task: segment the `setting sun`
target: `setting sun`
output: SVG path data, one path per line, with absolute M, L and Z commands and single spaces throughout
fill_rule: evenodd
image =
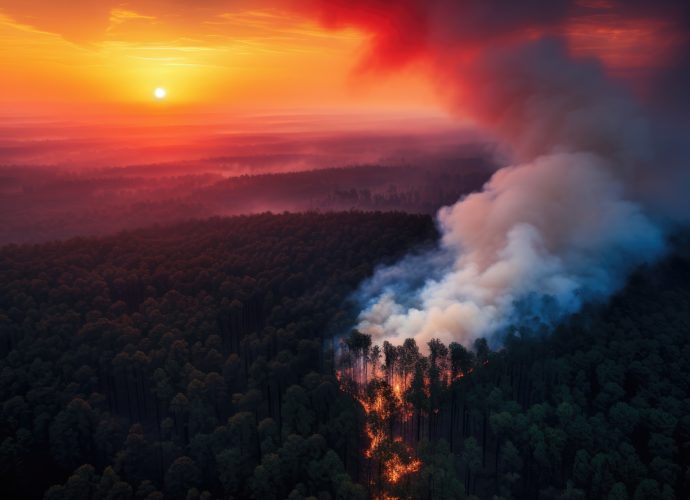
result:
M 159 87 L 154 90 L 154 97 L 159 100 L 166 98 L 167 94 L 167 90 L 161 87 Z

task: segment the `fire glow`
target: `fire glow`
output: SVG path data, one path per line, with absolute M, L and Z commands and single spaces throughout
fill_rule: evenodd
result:
M 414 455 L 412 447 L 404 442 L 401 436 L 395 435 L 390 429 L 394 427 L 404 427 L 412 422 L 412 407 L 404 398 L 404 394 L 408 388 L 402 386 L 400 381 L 396 380 L 392 387 L 385 378 L 372 376 L 368 380 L 358 381 L 352 367 L 337 372 L 338 379 L 343 387 L 360 403 L 366 415 L 365 432 L 370 442 L 363 455 L 370 460 L 370 470 L 380 470 L 380 477 L 369 477 L 369 484 L 381 493 L 383 480 L 389 486 L 396 485 L 408 475 L 419 471 L 422 462 Z M 379 498 L 394 498 L 382 494 Z
M 404 485 L 407 478 L 421 470 L 422 462 L 415 452 L 415 446 L 422 438 L 431 437 L 431 429 L 423 431 L 422 421 L 426 418 L 429 422 L 439 411 L 439 400 L 433 396 L 446 390 L 453 383 L 473 371 L 471 354 L 458 344 L 452 344 L 450 350 L 438 340 L 429 341 L 429 357 L 421 355 L 415 341 L 408 338 L 403 345 L 395 346 L 385 341 L 382 348 L 371 344 L 370 336 L 355 331 L 341 343 L 336 361 L 339 367 L 336 374 L 342 389 L 358 401 L 365 412 L 365 433 L 368 438 L 368 445 L 364 452 L 368 462 L 368 483 L 379 499 L 398 498 L 390 495 L 390 490 Z

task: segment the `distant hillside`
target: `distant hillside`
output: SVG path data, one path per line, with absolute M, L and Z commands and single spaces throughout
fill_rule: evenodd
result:
M 353 209 L 400 210 L 409 212 L 434 213 L 442 206 L 455 202 L 462 195 L 480 188 L 487 179 L 490 169 L 479 159 L 473 159 L 451 166 L 445 165 L 423 168 L 408 166 L 358 166 L 307 171 L 284 174 L 269 174 L 229 178 L 199 191 L 200 198 L 215 204 L 219 209 L 235 213 L 288 209 L 293 210 L 344 210 Z
M 453 203 L 461 196 L 479 188 L 488 178 L 492 170 L 491 164 L 484 158 L 450 158 L 425 166 L 355 166 L 283 173 L 223 177 L 217 173 L 190 170 L 188 175 L 180 175 L 179 169 L 161 167 L 157 176 L 152 176 L 150 170 L 136 168 L 112 169 L 74 173 L 66 173 L 46 168 L 0 167 L 0 244 L 48 241 L 78 235 L 102 235 L 125 229 L 208 216 L 291 211 L 339 211 L 352 209 L 394 211 L 431 214 L 442 206 Z

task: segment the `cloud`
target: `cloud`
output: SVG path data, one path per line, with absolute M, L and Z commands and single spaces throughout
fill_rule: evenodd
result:
M 174 28 L 178 35 L 198 33 L 203 31 L 203 22 L 213 19 L 223 12 L 271 7 L 274 2 L 244 0 L 231 2 L 224 0 L 205 0 L 201 1 L 181 0 L 139 0 L 135 2 L 123 2 L 119 0 L 63 0 L 59 1 L 45 0 L 0 0 L 0 11 L 17 22 L 34 27 L 39 30 L 56 34 L 69 41 L 79 44 L 90 44 L 102 41 L 113 24 L 120 25 L 124 23 L 156 20 L 159 27 L 164 25 Z

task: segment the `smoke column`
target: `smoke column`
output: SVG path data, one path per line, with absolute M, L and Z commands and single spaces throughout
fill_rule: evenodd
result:
M 509 154 L 509 165 L 497 171 L 482 190 L 440 210 L 436 219 L 442 235 L 438 247 L 378 270 L 357 293 L 363 305 L 357 328 L 377 341 L 387 340 L 397 344 L 412 336 L 421 347 L 433 338 L 470 345 L 477 337 L 491 338 L 508 327 L 538 321 L 549 323 L 578 310 L 585 302 L 604 299 L 621 286 L 631 270 L 664 254 L 665 228 L 683 212 L 678 202 L 668 202 L 680 183 L 687 187 L 687 154 L 661 154 L 656 134 L 659 112 L 643 110 L 624 86 L 612 81 L 598 61 L 572 57 L 561 33 L 570 18 L 593 14 L 587 2 L 405 1 L 401 2 L 332 2 L 323 6 L 324 22 L 335 27 L 352 24 L 372 31 L 372 51 L 362 65 L 364 71 L 383 66 L 394 67 L 415 59 L 424 60 L 452 110 L 474 119 L 478 126 L 490 132 Z M 617 16 L 649 16 L 643 2 L 620 4 L 602 2 Z M 660 17 L 669 20 L 672 13 L 688 14 L 679 2 L 660 2 Z

